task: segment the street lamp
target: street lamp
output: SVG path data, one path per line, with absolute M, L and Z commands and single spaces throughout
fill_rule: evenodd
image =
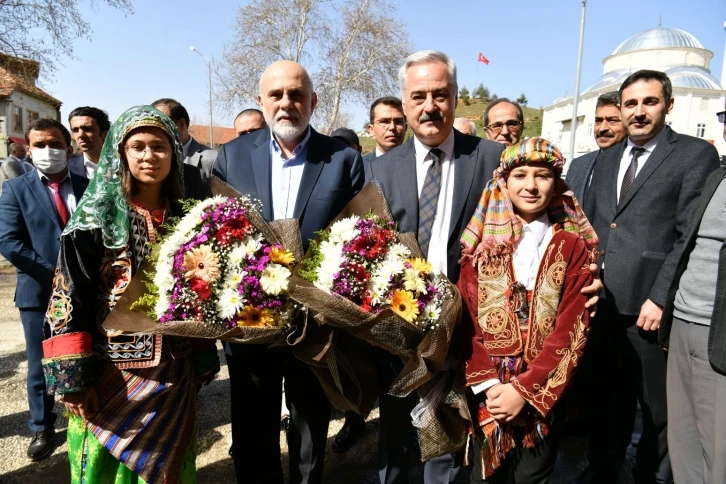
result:
M 213 122 L 212 99 L 212 65 L 211 60 L 198 51 L 194 46 L 190 46 L 190 50 L 198 54 L 206 60 L 208 65 L 209 87 L 209 100 L 210 132 L 210 148 L 214 148 L 213 127 Z

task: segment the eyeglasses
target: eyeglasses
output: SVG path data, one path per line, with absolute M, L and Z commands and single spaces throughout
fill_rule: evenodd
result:
M 392 124 L 398 128 L 406 126 L 406 122 L 404 118 L 384 118 L 382 119 L 375 120 L 375 124 L 376 124 L 383 128 L 388 128 Z
M 509 120 L 503 123 L 501 122 L 493 123 L 485 127 L 489 130 L 494 134 L 499 134 L 502 130 L 505 125 L 509 131 L 513 131 L 517 130 L 518 131 L 521 127 L 523 123 L 517 120 Z
M 149 146 L 142 149 L 139 147 L 127 147 L 126 150 L 127 154 L 132 158 L 136 160 L 140 160 L 144 158 L 147 151 L 150 151 L 153 156 L 159 159 L 165 159 L 170 155 L 171 151 L 168 146 L 162 145 L 157 145 L 153 146 Z
M 715 115 L 717 115 L 718 121 L 720 123 L 726 123 L 726 111 L 721 111 L 723 112 L 719 112 Z

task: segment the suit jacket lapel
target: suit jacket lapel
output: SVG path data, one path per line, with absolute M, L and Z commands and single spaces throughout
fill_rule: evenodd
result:
M 70 178 L 76 202 L 79 202 L 89 183 L 89 180 L 86 176 L 85 167 L 83 163 L 83 157 L 80 162 L 74 162 L 74 158 L 69 165 Z
M 615 158 L 610 160 L 610 163 L 603 163 L 605 168 L 610 171 L 607 174 L 608 178 L 608 182 L 606 186 L 605 195 L 607 197 L 606 206 L 611 208 L 613 216 L 617 213 L 618 207 L 618 175 L 620 167 L 620 162 L 627 146 L 627 141 L 623 141 L 618 149 L 614 150 Z
M 311 135 L 308 144 L 306 158 L 293 214 L 294 218 L 300 220 L 307 204 L 325 164 L 322 156 L 319 150 L 321 143 L 319 142 L 320 136 L 316 131 L 311 128 Z
M 478 149 L 474 151 L 474 157 L 461 153 L 461 149 L 462 145 L 465 141 L 460 133 L 455 130 L 454 152 L 452 160 L 455 160 L 455 181 L 453 198 L 450 215 L 449 213 L 450 220 L 448 237 L 450 238 L 455 235 L 458 239 L 457 222 L 459 217 L 463 214 L 467 200 L 468 200 L 473 182 L 476 166 L 476 157 Z M 477 198 L 481 194 L 474 194 Z
M 50 218 L 62 231 L 62 229 L 58 215 L 45 187 L 37 174 L 34 171 L 32 175 L 25 177 L 25 180 L 39 204 L 45 211 Z
M 414 227 L 418 227 L 419 219 L 419 200 L 417 176 L 416 156 L 414 147 L 413 138 L 401 149 L 400 158 L 396 163 L 395 175 L 398 181 L 402 203 L 407 213 L 411 215 L 414 223 Z
M 263 129 L 260 133 L 255 142 L 255 146 L 251 158 L 256 187 L 258 196 L 263 205 L 263 217 L 267 220 L 272 220 L 273 216 L 271 176 L 270 129 Z
M 666 131 L 658 142 L 655 149 L 650 155 L 640 170 L 627 193 L 626 197 L 622 202 L 617 205 L 617 213 L 623 210 L 649 177 L 654 173 L 657 168 L 667 157 L 675 149 L 674 144 L 677 140 L 677 136 L 668 127 L 664 127 Z

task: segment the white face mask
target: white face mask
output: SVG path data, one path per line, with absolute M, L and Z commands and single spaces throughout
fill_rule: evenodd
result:
M 47 147 L 42 149 L 36 148 L 30 148 L 33 164 L 42 173 L 51 175 L 59 173 L 65 169 L 68 164 L 67 155 L 65 150 Z

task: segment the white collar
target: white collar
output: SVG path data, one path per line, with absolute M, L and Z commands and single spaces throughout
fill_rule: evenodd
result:
M 523 225 L 523 232 L 528 230 L 536 237 L 537 247 L 541 244 L 544 239 L 546 235 L 548 230 L 553 226 L 549 219 L 548 213 L 545 210 L 545 213 L 535 220 L 530 223 Z
M 188 141 L 184 144 L 183 145 L 183 153 L 185 157 L 188 155 L 188 152 L 193 139 L 193 138 L 190 134 Z
M 627 146 L 626 153 L 629 155 L 631 152 L 633 147 L 643 148 L 648 154 L 652 153 L 656 146 L 658 141 L 659 134 L 654 137 L 647 142 L 642 146 L 634 144 L 628 136 L 627 142 Z
M 94 162 L 88 157 L 87 152 L 83 152 L 84 165 L 85 167 L 96 168 L 98 164 Z
M 376 157 L 380 157 L 384 155 L 385 153 L 384 151 L 380 150 L 380 149 L 377 144 L 375 151 Z
M 417 163 L 423 163 L 432 148 L 437 148 L 444 152 L 444 158 L 453 159 L 454 149 L 454 132 L 453 127 L 446 139 L 437 147 L 431 147 L 424 144 L 414 135 L 414 144 Z

